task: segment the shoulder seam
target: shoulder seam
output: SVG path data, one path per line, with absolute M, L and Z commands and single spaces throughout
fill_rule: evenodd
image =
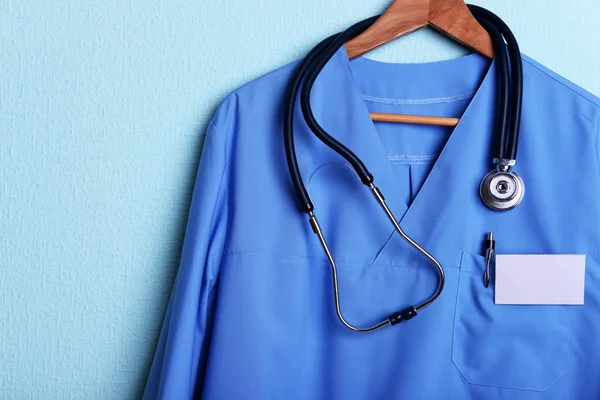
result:
M 212 125 L 214 129 L 220 132 L 220 130 L 216 125 L 212 119 L 209 121 L 209 125 Z
M 596 119 L 596 126 L 597 124 L 596 131 L 596 155 L 598 166 L 600 172 L 600 117 L 599 115 Z
M 225 167 L 229 163 L 229 159 L 227 150 L 227 146 L 229 139 L 229 132 L 223 130 L 218 127 L 214 120 L 216 116 L 214 116 L 209 120 L 209 125 L 212 125 L 219 134 L 218 136 L 222 139 L 224 144 L 223 147 L 223 154 L 225 162 Z M 228 99 L 233 98 L 237 99 L 238 95 L 237 90 L 235 90 L 228 94 L 222 102 L 220 106 L 219 106 L 215 115 L 217 115 L 222 106 Z
M 219 184 L 216 197 L 214 203 L 212 212 L 210 225 L 209 226 L 212 230 L 215 224 L 215 219 L 218 205 L 225 194 L 227 187 L 226 183 L 228 179 L 228 176 L 226 172 L 228 163 L 226 146 L 227 140 L 227 135 L 225 134 L 223 138 L 224 143 L 223 148 L 224 163 L 221 169 L 221 175 L 219 180 Z M 220 137 L 223 135 L 222 131 L 219 129 L 212 119 L 209 122 L 209 126 L 211 126 L 218 132 Z M 219 271 L 213 267 L 212 273 L 217 276 Z M 204 149 L 201 151 L 204 152 Z M 217 264 L 220 266 L 220 263 Z
M 223 148 L 223 152 L 224 160 L 225 160 L 224 167 L 228 164 L 227 153 L 226 151 L 227 135 L 222 133 L 224 132 L 216 125 L 212 119 L 209 121 L 209 125 L 213 125 L 212 126 L 219 134 L 218 136 L 223 139 L 224 144 Z
M 577 95 L 582 98 L 586 100 L 590 103 L 598 108 L 600 108 L 600 104 L 581 93 L 575 90 L 569 86 L 557 79 L 546 71 L 545 71 L 538 66 L 533 63 L 529 60 L 523 57 L 523 61 L 527 62 L 528 64 L 547 76 L 559 84 L 563 86 Z

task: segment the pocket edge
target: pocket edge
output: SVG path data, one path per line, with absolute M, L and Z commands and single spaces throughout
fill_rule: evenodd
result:
M 465 256 L 473 257 L 475 261 L 479 260 L 485 264 L 485 256 L 470 252 L 463 251 L 461 254 L 458 277 L 455 305 L 455 313 L 453 323 L 452 350 L 451 359 L 452 363 L 465 382 L 474 386 L 526 391 L 535 392 L 545 392 L 553 386 L 566 374 L 569 360 L 569 352 L 572 334 L 572 306 L 568 306 L 568 333 L 565 338 L 564 351 L 564 360 L 561 371 L 548 385 L 542 388 L 536 388 L 497 384 L 490 384 L 475 382 L 466 375 L 458 364 L 455 358 L 455 349 L 456 325 L 459 307 L 459 301 L 461 293 L 461 285 L 463 278 L 463 272 L 472 275 L 475 271 L 471 269 L 464 269 L 463 266 L 466 263 Z M 483 276 L 482 278 L 482 286 L 483 284 Z M 493 290 L 491 287 L 487 289 Z

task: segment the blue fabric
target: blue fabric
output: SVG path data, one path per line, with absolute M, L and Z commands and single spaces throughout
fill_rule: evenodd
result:
M 431 64 L 386 64 L 362 58 L 350 61 L 341 49 L 317 79 L 312 100 L 316 117 L 324 128 L 363 159 L 404 230 L 438 259 L 446 270 L 447 284 L 439 300 L 410 321 L 368 335 L 351 332 L 340 323 L 335 314 L 330 266 L 295 199 L 284 155 L 281 114 L 284 91 L 296 63 L 277 70 L 235 91 L 221 104 L 209 127 L 190 213 L 180 269 L 146 389 L 144 399 L 325 399 L 600 399 L 600 351 L 597 335 L 600 330 L 600 168 L 598 157 L 600 100 L 524 56 L 525 88 L 518 171 L 527 186 L 523 204 L 508 213 L 496 213 L 483 206 L 478 191 L 480 180 L 490 169 L 495 103 L 495 67 L 478 55 Z M 435 269 L 397 235 L 371 195 L 339 156 L 313 137 L 297 109 L 296 146 L 301 170 L 315 204 L 315 210 L 338 265 L 343 314 L 355 325 L 367 326 L 398 310 L 429 297 L 438 283 Z M 494 306 L 492 286 L 484 289 L 482 245 L 486 232 L 495 232 L 498 253 L 587 253 L 585 306 Z M 368 111 L 463 117 L 456 128 L 372 123 Z

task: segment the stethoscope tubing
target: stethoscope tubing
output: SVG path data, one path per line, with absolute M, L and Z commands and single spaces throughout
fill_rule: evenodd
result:
M 382 194 L 374 184 L 374 178 L 362 161 L 349 149 L 323 129 L 317 121 L 312 111 L 310 103 L 311 90 L 317 78 L 330 59 L 347 41 L 364 31 L 380 17 L 375 16 L 355 24 L 342 33 L 330 36 L 310 51 L 294 72 L 285 97 L 284 114 L 284 138 L 287 162 L 296 194 L 301 203 L 302 211 L 308 214 L 312 230 L 317 234 L 331 266 L 336 310 L 339 319 L 348 328 L 358 332 L 371 332 L 412 318 L 420 311 L 431 304 L 441 295 L 445 280 L 444 270 L 438 261 L 404 232 L 388 207 Z M 410 244 L 434 264 L 438 272 L 438 285 L 434 293 L 423 302 L 391 315 L 381 322 L 367 328 L 359 328 L 349 323 L 344 317 L 340 307 L 337 267 L 314 213 L 314 206 L 303 182 L 297 160 L 293 132 L 293 121 L 296 99 L 299 93 L 302 113 L 307 125 L 320 141 L 344 158 L 353 168 L 364 185 L 368 186 L 399 234 Z M 498 99 L 496 129 L 497 141 L 497 160 L 501 161 L 508 157 L 515 161 L 518 142 L 518 133 L 521 109 L 522 77 L 522 68 L 520 52 L 513 35 L 503 21 L 492 13 L 478 6 L 469 6 L 475 16 L 491 35 L 496 55 L 498 88 Z M 508 56 L 504 39 L 508 42 Z M 510 102 L 512 106 L 512 116 L 509 112 Z M 511 89 L 511 71 L 513 76 Z
M 501 34 L 506 42 L 506 47 L 508 50 L 510 62 L 511 86 L 511 99 L 510 124 L 505 153 L 498 159 L 504 159 L 516 161 L 517 158 L 523 99 L 523 84 L 524 80 L 522 59 L 519 45 L 513 33 L 503 20 L 493 13 L 486 9 L 475 5 L 469 5 L 468 7 L 475 16 L 489 21 Z

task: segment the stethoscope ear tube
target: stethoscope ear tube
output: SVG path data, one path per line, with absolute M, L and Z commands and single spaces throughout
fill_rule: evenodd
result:
M 327 63 L 333 56 L 346 42 L 364 31 L 374 23 L 380 16 L 376 16 L 360 22 L 354 25 L 336 37 L 322 52 L 315 62 L 310 65 L 307 71 L 300 97 L 301 108 L 306 122 L 317 138 L 349 162 L 355 170 L 361 181 L 365 185 L 370 185 L 373 181 L 373 177 L 367 169 L 363 162 L 349 149 L 326 132 L 316 120 L 312 111 L 310 103 L 310 98 L 311 90 L 317 78 Z
M 296 155 L 293 133 L 293 124 L 296 99 L 303 81 L 307 76 L 311 76 L 312 84 L 326 63 L 340 46 L 338 43 L 343 43 L 368 28 L 380 16 L 375 16 L 355 24 L 345 32 L 330 36 L 317 45 L 300 63 L 293 74 L 285 96 L 283 126 L 285 151 L 288 167 L 296 195 L 299 200 L 302 211 L 308 214 L 314 210 L 314 206 L 302 179 Z M 316 121 L 310 107 L 310 94 L 307 107 L 301 107 L 308 125 L 312 128 L 311 123 L 318 127 L 313 129 L 316 136 L 327 145 L 342 154 L 354 168 L 364 184 L 372 182 L 373 178 L 359 158 L 347 148 L 324 131 Z M 319 60 L 323 60 L 327 54 L 331 54 L 318 68 L 318 72 L 314 75 L 314 64 Z
M 293 74 L 285 96 L 283 126 L 285 151 L 288 167 L 296 195 L 298 197 L 303 212 L 308 213 L 313 212 L 314 206 L 302 179 L 296 155 L 295 144 L 293 134 L 293 127 L 295 103 L 301 84 L 303 78 L 308 68 L 322 51 L 325 48 L 330 44 L 337 35 L 331 36 L 323 41 L 313 49 L 309 53 L 300 63 Z
M 495 168 L 485 175 L 480 184 L 480 195 L 482 200 L 487 207 L 495 211 L 508 211 L 519 205 L 524 198 L 525 188 L 523 180 L 513 169 L 516 164 L 522 107 L 523 85 L 523 73 L 522 60 L 518 44 L 512 32 L 504 22 L 494 14 L 478 6 L 468 6 L 492 37 L 498 65 L 499 95 L 499 115 L 497 128 L 499 137 L 497 157 L 493 161 Z M 510 99 L 512 112 L 508 113 L 508 103 Z M 507 60 L 506 55 L 507 48 L 511 60 Z M 503 44 L 506 39 L 507 45 Z
M 496 68 L 496 72 L 497 88 L 495 132 L 497 139 L 495 153 L 497 159 L 504 159 L 506 155 L 506 138 L 508 133 L 510 121 L 509 109 L 510 97 L 510 77 L 509 62 L 503 37 L 495 25 L 484 18 L 478 17 L 477 19 L 490 35 L 494 47 Z
M 469 9 L 478 17 L 484 18 L 493 24 L 502 35 L 506 41 L 508 51 L 510 59 L 511 89 L 511 110 L 510 114 L 511 118 L 505 157 L 508 160 L 516 160 L 517 156 L 522 109 L 523 89 L 523 70 L 522 59 L 518 43 L 513 33 L 503 20 L 490 11 L 478 6 L 473 5 L 469 5 Z

